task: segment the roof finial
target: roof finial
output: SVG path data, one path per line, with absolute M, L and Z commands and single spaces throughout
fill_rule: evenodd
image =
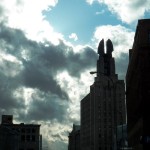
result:
M 98 49 L 98 54 L 100 55 L 104 55 L 104 39 L 102 39 L 99 44 Z
M 110 39 L 108 39 L 106 43 L 107 49 L 107 54 L 112 55 L 113 47 L 113 45 Z

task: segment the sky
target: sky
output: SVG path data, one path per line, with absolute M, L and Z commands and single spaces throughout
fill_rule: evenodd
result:
M 72 129 L 72 124 L 80 124 L 80 101 L 90 92 L 90 86 L 94 81 L 94 77 L 88 73 L 96 70 L 96 62 L 98 58 L 97 51 L 97 47 L 100 40 L 104 37 L 104 40 L 111 39 L 114 46 L 113 58 L 115 56 L 116 68 L 116 72 L 121 80 L 124 80 L 127 69 L 128 61 L 128 51 L 132 46 L 138 19 L 142 19 L 149 18 L 150 14 L 150 2 L 147 0 L 125 0 L 127 1 L 119 0 L 41 0 L 1 0 L 0 5 L 0 115 L 13 115 L 15 123 L 41 124 L 41 133 L 43 136 L 43 150 L 67 150 L 68 136 Z

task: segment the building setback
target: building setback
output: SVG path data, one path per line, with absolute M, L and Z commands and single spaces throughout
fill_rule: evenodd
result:
M 23 123 L 19 124 L 13 124 L 13 116 L 11 115 L 2 115 L 2 121 L 0 125 L 0 148 L 2 148 L 4 150 L 41 150 L 42 144 L 41 146 L 42 141 L 40 133 L 40 125 L 26 124 Z
M 95 73 L 97 74 L 94 81 L 93 85 L 90 86 L 90 93 L 81 100 L 81 129 L 80 133 L 81 139 L 81 150 L 112 150 L 117 149 L 117 125 L 121 125 L 126 123 L 125 110 L 125 85 L 123 80 L 118 80 L 118 76 L 115 72 L 115 61 L 113 57 L 112 58 L 113 45 L 111 41 L 112 40 L 107 40 L 106 45 L 106 54 L 104 51 L 104 40 L 101 40 L 99 44 L 98 49 L 99 58 L 97 61 L 97 69 L 95 72 L 91 72 L 92 74 Z
M 127 122 L 128 138 L 129 146 L 133 147 L 134 149 L 139 150 L 145 149 L 146 150 L 150 149 L 150 116 L 149 118 L 150 112 L 150 19 L 144 19 L 138 21 L 132 49 L 129 50 L 129 63 L 127 72 L 126 77 L 126 90 L 127 112 Z
M 80 126 L 78 125 L 73 124 L 73 129 L 71 133 L 69 133 L 69 137 L 68 135 L 69 141 L 68 150 L 80 150 Z

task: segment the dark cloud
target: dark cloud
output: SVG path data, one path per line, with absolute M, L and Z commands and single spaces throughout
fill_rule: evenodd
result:
M 32 98 L 32 102 L 30 104 L 28 114 L 27 114 L 31 120 L 50 120 L 55 119 L 57 118 L 60 122 L 64 121 L 64 119 L 67 115 L 66 109 L 68 108 L 68 104 L 67 101 L 62 101 L 57 95 L 53 95 L 50 93 L 44 94 L 46 93 L 39 93 L 39 95 L 33 95 Z
M 48 42 L 49 46 L 45 46 L 44 44 L 34 41 L 27 39 L 23 32 L 21 30 L 9 28 L 4 25 L 5 24 L 0 24 L 0 52 L 5 55 L 0 55 L 0 68 L 4 70 L 0 71 L 1 82 L 0 87 L 0 93 L 1 97 L 0 106 L 1 113 L 7 110 L 12 114 L 15 112 L 18 114 L 18 119 L 23 118 L 27 120 L 43 120 L 58 119 L 60 122 L 64 119 L 68 105 L 67 106 L 67 101 L 65 101 L 66 105 L 63 105 L 64 100 L 68 100 L 68 95 L 66 89 L 62 89 L 59 85 L 56 79 L 56 75 L 63 71 L 67 71 L 72 76 L 76 77 L 80 77 L 80 74 L 85 70 L 93 67 L 97 58 L 97 54 L 90 47 L 86 47 L 79 53 L 74 53 L 73 48 L 66 45 L 61 41 L 59 45 L 55 46 Z M 25 105 L 25 99 L 22 95 L 22 98 L 19 98 L 13 94 L 17 91 L 21 95 L 23 94 L 21 89 L 19 92 L 18 89 L 23 87 L 35 89 L 35 91 L 39 91 L 34 95 L 40 95 L 38 100 L 33 96 L 29 106 Z M 16 61 L 3 58 L 9 56 L 15 57 Z M 24 113 L 23 109 L 28 112 Z
M 16 100 L 15 95 L 13 95 L 14 89 L 16 89 L 18 87 L 17 82 L 18 82 L 16 78 L 12 78 L 5 76 L 1 71 L 0 74 L 0 109 L 9 112 L 16 108 L 16 109 L 19 108 L 24 107 L 24 104 L 23 99 Z
M 45 48 L 45 49 L 40 56 L 40 58 L 46 66 L 50 67 L 51 65 L 51 70 L 55 72 L 60 72 L 63 70 L 67 70 L 71 76 L 78 77 L 80 76 L 81 72 L 85 70 L 93 67 L 95 63 L 95 59 L 97 58 L 97 54 L 89 47 L 85 47 L 81 53 L 74 53 L 72 47 L 66 46 L 61 40 L 60 43 L 58 46 L 50 45 L 50 46 Z
M 61 89 L 59 85 L 58 85 L 56 80 L 54 79 L 53 75 L 54 74 L 49 71 L 50 67 L 49 68 L 45 68 L 43 64 L 43 67 L 40 63 L 40 65 L 36 64 L 33 62 L 26 62 L 28 63 L 24 63 L 25 68 L 22 74 L 23 78 L 24 84 L 26 87 L 37 88 L 41 90 L 42 91 L 48 92 L 50 91 L 51 93 L 59 95 L 60 98 L 64 99 L 68 99 L 67 94 L 63 89 Z
M 39 44 L 37 42 L 29 40 L 30 39 L 27 39 L 22 31 L 18 29 L 14 29 L 4 26 L 4 24 L 0 24 L 0 45 L 1 49 L 2 49 L 8 53 L 13 55 L 18 58 L 22 60 L 22 50 L 26 50 L 28 53 L 29 57 L 31 57 L 31 54 L 39 50 L 40 48 Z M 36 53 L 35 54 L 36 56 Z
M 96 62 L 97 58 L 97 54 L 89 47 L 86 47 L 83 52 L 84 53 L 79 54 L 81 53 L 78 53 L 74 55 L 70 54 L 69 56 L 68 65 L 68 69 L 72 76 L 78 76 L 81 74 L 79 73 L 87 69 L 89 69 L 95 67 Z M 71 66 L 70 64 L 69 61 L 70 62 L 72 62 Z

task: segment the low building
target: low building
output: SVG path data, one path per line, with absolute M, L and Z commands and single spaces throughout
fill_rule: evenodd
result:
M 22 123 L 18 124 L 13 124 L 13 116 L 11 115 L 3 115 L 2 117 L 2 121 L 0 125 L 0 148 L 3 148 L 3 150 L 41 150 L 42 144 L 41 146 L 42 140 L 40 134 L 40 125 L 34 124 L 26 124 Z
M 68 135 L 69 141 L 68 150 L 80 150 L 80 126 L 78 125 L 74 125 L 73 123 L 73 129 L 71 133 L 69 133 L 69 137 Z

